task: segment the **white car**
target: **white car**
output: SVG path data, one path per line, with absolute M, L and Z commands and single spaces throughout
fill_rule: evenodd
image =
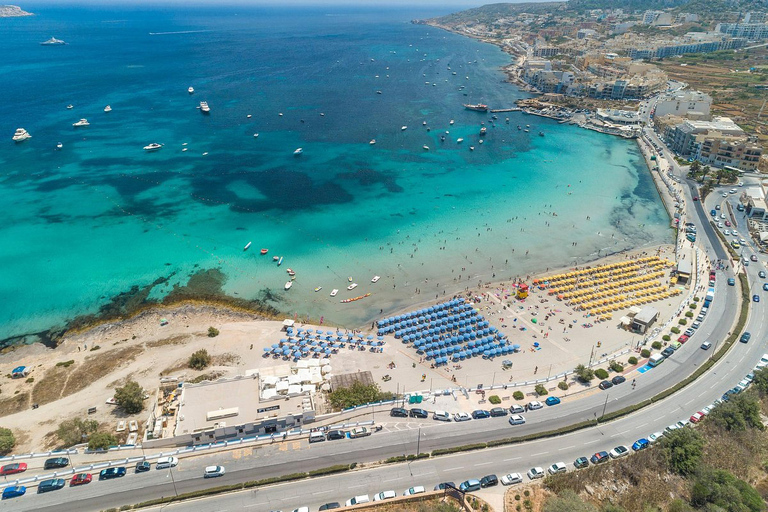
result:
M 729 229 L 725 229 L 724 231 L 724 235 L 730 235 L 731 233 Z
M 678 421 L 676 425 L 680 428 L 683 428 L 689 425 L 690 423 L 691 422 L 687 419 L 683 419 L 685 420 Z
M 371 431 L 368 429 L 364 427 L 357 427 L 355 428 L 349 432 L 349 437 L 352 438 L 356 438 L 365 437 L 371 435 Z
M 524 407 L 519 405 L 520 404 L 512 404 L 509 408 L 510 413 L 515 414 L 520 414 L 526 411 Z
M 722 219 L 726 219 L 726 215 L 723 213 L 721 213 L 720 218 Z
M 501 483 L 504 485 L 510 485 L 520 483 L 522 483 L 523 479 L 519 473 L 511 473 L 501 477 Z
M 668 433 L 678 429 L 681 428 L 680 426 L 676 424 L 672 424 L 667 427 L 666 426 L 665 433 Z
M 528 478 L 532 480 L 537 479 L 543 478 L 545 475 L 543 468 L 539 467 L 535 467 L 530 469 L 527 473 Z
M 368 495 L 361 495 L 353 497 L 347 500 L 346 500 L 345 504 L 347 507 L 352 506 L 363 503 L 369 503 L 370 499 Z
M 156 466 L 155 466 L 157 470 L 172 468 L 177 466 L 179 461 L 178 458 L 171 456 L 167 457 L 162 457 L 157 460 Z
M 414 486 L 404 491 L 403 496 L 411 496 L 417 494 L 424 493 L 426 489 L 422 486 Z
M 707 415 L 709 415 L 713 408 L 713 406 L 707 406 L 703 408 L 702 408 L 701 412 L 706 416 Z
M 728 193 L 724 192 L 722 193 L 722 197 L 726 198 L 727 196 L 728 198 Z
M 454 421 L 458 422 L 471 420 L 471 417 L 469 413 L 463 412 L 459 412 L 454 415 Z
M 620 445 L 612 449 L 609 453 L 610 457 L 615 459 L 623 457 L 627 455 L 628 455 L 629 451 L 626 446 L 622 445 Z
M 541 402 L 537 401 L 532 401 L 527 404 L 527 410 L 536 410 L 541 409 L 543 408 L 543 404 Z
M 656 442 L 663 437 L 664 433 L 662 432 L 657 432 L 650 434 L 648 437 L 649 442 L 652 444 Z
M 292 512 L 309 512 L 309 507 L 305 507 L 307 506 L 303 507 L 300 507 L 293 510 Z
M 515 414 L 510 416 L 509 420 L 508 420 L 510 425 L 517 425 L 524 424 L 526 421 L 524 417 L 521 415 Z
M 396 498 L 397 496 L 396 492 L 393 490 L 388 490 L 390 491 L 385 491 L 378 493 L 373 496 L 373 502 Z
M 724 226 L 723 222 L 718 222 L 718 228 L 723 228 Z
M 558 462 L 553 464 L 548 468 L 548 472 L 553 475 L 559 473 L 568 471 L 567 470 L 566 465 L 562 462 Z
M 748 379 L 744 379 L 738 383 L 737 386 L 743 390 L 745 390 L 751 383 Z
M 739 235 L 738 231 L 736 229 L 732 229 L 734 230 L 731 230 L 731 234 L 735 237 Z
M 211 466 L 205 467 L 204 472 L 204 478 L 209 478 L 223 476 L 225 473 L 225 467 L 216 465 L 218 466 Z
M 438 410 L 433 413 L 433 418 L 434 420 L 451 422 L 451 417 L 449 413 L 445 411 Z

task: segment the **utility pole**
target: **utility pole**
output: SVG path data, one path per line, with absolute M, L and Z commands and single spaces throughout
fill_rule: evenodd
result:
M 603 410 L 601 417 L 603 417 L 605 414 L 606 409 L 607 405 L 608 397 L 609 399 L 609 395 L 607 392 L 606 397 Z

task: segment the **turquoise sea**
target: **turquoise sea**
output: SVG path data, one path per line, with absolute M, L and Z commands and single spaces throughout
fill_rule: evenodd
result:
M 0 340 L 60 326 L 78 314 L 92 313 L 116 295 L 170 275 L 169 281 L 152 289 L 149 298 L 160 298 L 199 270 L 218 269 L 225 275 L 224 292 L 245 299 L 269 296 L 281 311 L 357 327 L 387 312 L 461 290 L 482 280 L 501 279 L 585 261 L 600 254 L 671 240 L 667 218 L 635 143 L 515 112 L 492 115 L 464 110 L 462 103 L 484 102 L 495 108 L 511 107 L 524 94 L 506 82 L 500 68 L 511 60 L 499 48 L 408 21 L 443 13 L 396 10 L 220 8 L 63 7 L 24 5 L 35 17 L 0 20 L 1 73 L 4 96 L 0 106 L 0 198 L 4 220 L 0 225 Z M 17 127 L 28 129 L 33 138 L 17 145 L 10 140 Z M 51 35 L 68 42 L 63 46 L 40 46 Z M 372 296 L 348 305 L 338 300 L 371 292 Z M 286 293 L 287 267 L 297 272 L 293 287 Z M 155 153 L 141 149 L 152 141 L 165 145 Z M 203 99 L 210 104 L 210 116 L 196 108 Z M 72 123 L 86 117 L 89 127 L 73 128 Z M 280 268 L 271 260 L 274 255 L 285 258 Z M 481 123 L 489 130 L 480 145 Z M 348 276 L 359 286 L 348 292 Z

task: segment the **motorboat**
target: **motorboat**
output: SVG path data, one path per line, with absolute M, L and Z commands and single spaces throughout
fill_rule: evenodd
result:
M 465 109 L 481 112 L 485 112 L 488 110 L 488 106 L 484 104 L 464 104 Z
M 370 145 L 374 145 L 376 144 L 376 140 L 374 139 L 372 139 L 369 143 Z
M 422 125 L 425 126 L 427 125 L 427 122 L 425 121 L 423 121 Z
M 481 126 L 480 133 L 479 131 L 480 136 L 484 136 L 487 132 L 487 128 L 483 126 L 482 128 Z
M 376 275 L 371 279 L 372 284 L 373 283 L 375 283 L 379 281 L 380 280 L 380 276 Z
M 244 247 L 243 251 L 247 251 L 250 247 L 252 244 L 253 243 L 249 241 Z
M 423 145 L 423 149 L 427 151 L 430 149 L 429 146 L 425 145 Z
M 462 138 L 458 138 L 457 141 L 457 143 L 461 143 L 465 140 Z
M 449 123 L 450 125 L 454 125 L 454 121 L 452 118 Z
M 74 123 L 73 122 L 73 127 L 82 127 L 89 126 L 90 123 L 84 118 L 83 118 L 78 121 Z
M 73 109 L 73 105 L 71 104 L 70 104 L 65 108 L 69 109 Z
M 65 41 L 54 38 L 56 37 L 51 37 L 51 38 L 45 41 L 40 43 L 42 45 L 64 45 L 68 44 Z
M 347 288 L 348 290 L 352 290 L 358 286 L 358 284 L 356 283 L 351 283 Z
M 303 152 L 303 148 L 299 147 L 293 152 L 294 156 L 297 156 L 302 154 Z
M 188 89 L 188 93 L 191 94 L 195 93 L 194 92 L 194 88 L 190 86 Z
M 470 151 L 474 151 L 475 147 L 474 149 L 474 146 L 470 146 Z
M 254 138 L 258 138 L 259 137 L 259 133 L 254 133 Z
M 543 137 L 544 136 L 544 132 L 540 131 L 539 131 L 538 135 Z
M 266 255 L 268 253 L 268 249 L 267 248 L 263 248 L 260 250 L 260 254 L 262 255 Z
M 295 276 L 295 270 L 294 272 L 291 268 L 287 268 L 286 270 L 287 274 L 291 276 Z
M 31 138 L 31 135 L 23 128 L 18 128 L 15 133 L 12 139 L 15 142 L 21 142 L 30 138 Z
M 291 281 L 289 281 L 285 283 L 284 288 L 285 290 L 289 290 L 292 286 L 293 282 Z
M 524 131 L 525 133 L 529 133 L 529 129 L 526 128 Z
M 159 150 L 162 146 L 162 144 L 156 143 L 152 143 L 142 148 L 146 151 L 154 151 Z
M 339 290 L 337 289 L 333 289 L 330 294 L 331 297 L 335 297 L 337 294 Z
M 112 111 L 112 107 L 109 105 L 108 105 L 104 108 L 104 112 L 110 112 Z
M 348 282 L 350 282 L 350 284 L 353 280 L 353 279 L 350 275 L 348 278 Z
M 205 101 L 201 101 L 199 105 L 201 112 L 206 114 L 210 113 L 210 108 L 207 102 Z
M 63 148 L 63 144 L 60 142 L 58 143 L 57 143 L 56 147 L 57 149 L 61 149 Z
M 483 144 L 484 141 L 482 140 L 484 139 L 480 139 L 479 142 L 479 144 Z
M 322 286 L 317 286 L 319 287 L 315 287 L 314 291 L 316 292 L 320 292 L 318 291 L 322 290 Z
M 377 90 L 376 93 L 376 94 L 380 94 L 378 95 L 382 94 L 382 91 L 381 90 Z
M 405 125 L 401 127 L 401 131 L 405 131 L 407 129 L 407 125 L 406 127 Z

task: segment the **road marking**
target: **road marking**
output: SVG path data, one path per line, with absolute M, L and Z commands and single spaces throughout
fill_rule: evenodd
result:
M 521 459 L 523 457 L 514 457 L 512 458 L 504 459 L 503 462 L 507 462 Z
M 534 454 L 531 456 L 536 456 L 548 454 L 550 452 L 542 452 Z
M 398 478 L 394 478 L 385 480 L 382 481 L 385 483 L 395 481 L 396 481 L 400 480 L 399 476 Z M 328 492 L 330 492 L 329 490 Z
M 362 485 L 350 486 L 349 488 L 351 489 L 364 487 L 368 484 L 360 484 Z
M 446 469 L 445 471 L 450 471 L 464 469 L 464 468 L 462 465 L 461 467 L 457 467 L 451 468 Z
M 575 447 L 576 446 L 568 446 L 570 447 L 566 447 L 558 449 L 558 451 L 561 451 L 571 449 Z
M 644 423 L 638 426 L 637 428 L 641 428 L 646 426 L 647 424 L 648 426 L 648 422 L 647 422 L 645 423 Z
M 329 490 L 325 490 L 327 491 L 322 491 L 311 493 L 314 495 L 318 495 L 330 493 L 335 491 Z
M 590 441 L 582 444 L 587 445 L 588 445 L 596 443 L 600 441 L 600 439 L 595 439 L 597 440 Z
M 474 465 L 475 467 L 487 465 L 492 464 L 495 462 L 493 461 L 488 461 L 490 462 L 479 463 Z

